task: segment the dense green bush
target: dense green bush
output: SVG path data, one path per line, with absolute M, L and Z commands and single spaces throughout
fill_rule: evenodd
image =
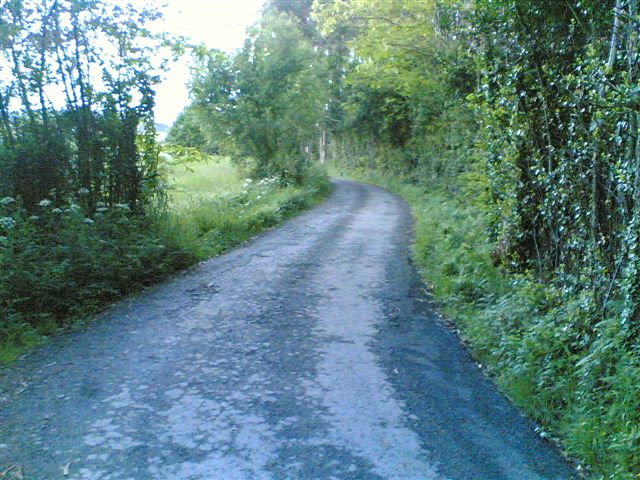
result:
M 312 164 L 320 134 L 319 124 L 323 121 L 323 108 L 326 97 L 323 76 L 323 58 L 305 36 L 298 22 L 288 15 L 268 11 L 251 31 L 242 50 L 231 56 L 216 50 L 197 49 L 190 88 L 193 102 L 188 108 L 204 131 L 208 131 L 222 150 L 233 158 L 253 179 L 280 176 L 285 181 L 303 184 L 307 168 Z
M 640 293 L 638 275 L 638 220 L 640 213 L 639 108 L 634 99 L 638 88 L 639 7 L 637 1 L 571 2 L 556 4 L 536 1 L 502 0 L 477 2 L 472 30 L 481 41 L 475 53 L 480 67 L 480 84 L 476 98 L 483 127 L 480 145 L 485 150 L 491 197 L 485 208 L 489 213 L 487 224 L 501 251 L 498 256 L 519 279 L 504 303 L 521 317 L 519 326 L 514 327 L 513 314 L 497 305 L 488 315 L 498 314 L 499 321 L 490 324 L 499 342 L 489 345 L 500 384 L 510 391 L 515 401 L 561 436 L 569 452 L 584 460 L 603 476 L 616 479 L 635 478 L 640 471 L 640 386 L 637 382 L 640 362 L 639 331 Z
M 152 55 L 164 41 L 147 30 L 147 23 L 159 17 L 158 11 L 152 8 L 124 7 L 103 1 L 87 2 L 60 0 L 46 6 L 34 0 L 6 1 L 0 11 L 0 61 L 9 73 L 0 78 L 0 196 L 17 197 L 28 211 L 35 212 L 39 201 L 46 197 L 60 208 L 70 198 L 92 212 L 100 201 L 109 205 L 125 203 L 139 213 L 162 197 L 158 171 L 158 150 L 155 140 L 153 87 L 159 81 L 157 65 Z
M 152 283 L 172 269 L 168 249 L 158 234 L 151 229 L 148 218 L 131 213 L 128 204 L 118 204 L 109 208 L 100 204 L 91 216 L 77 204 L 69 203 L 56 207 L 47 198 L 38 203 L 37 212 L 28 212 L 23 206 L 7 197 L 1 201 L 6 204 L 0 208 L 4 224 L 0 229 L 0 309 L 2 320 L 0 327 L 0 343 L 5 343 L 6 335 L 14 337 L 25 324 L 30 327 L 25 332 L 54 330 L 64 324 L 69 318 L 95 311 L 109 302 Z

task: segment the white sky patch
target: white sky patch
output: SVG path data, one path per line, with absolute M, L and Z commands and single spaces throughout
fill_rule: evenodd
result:
M 210 48 L 215 48 L 228 52 L 232 52 L 241 47 L 246 36 L 246 29 L 258 20 L 264 0 L 166 0 L 165 17 L 161 29 L 175 35 L 187 37 L 195 43 L 201 43 Z M 171 64 L 163 82 L 157 87 L 156 106 L 156 122 L 171 125 L 177 116 L 189 102 L 186 84 L 189 79 L 189 57 L 184 57 L 177 62 Z
M 240 48 L 245 40 L 247 28 L 257 22 L 265 0 L 104 0 L 108 3 L 121 4 L 130 3 L 139 7 L 144 7 L 150 4 L 165 5 L 162 9 L 164 16 L 163 20 L 149 27 L 152 31 L 167 32 L 172 35 L 184 37 L 191 43 L 203 44 L 210 48 L 216 48 L 230 53 Z M 189 103 L 188 89 L 186 85 L 189 79 L 189 54 L 174 62 L 170 63 L 168 72 L 163 75 L 163 80 L 156 88 L 156 123 L 171 125 L 178 115 Z M 64 108 L 65 101 L 60 83 L 45 87 L 48 102 L 55 108 Z M 5 81 L 11 80 L 10 68 L 0 59 L 0 85 Z M 16 110 L 21 107 L 20 102 L 14 96 L 11 107 Z M 100 76 L 93 81 L 97 84 L 101 83 Z M 108 50 L 109 46 L 101 45 Z

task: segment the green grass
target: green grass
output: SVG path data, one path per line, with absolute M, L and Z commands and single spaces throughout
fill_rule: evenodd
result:
M 171 210 L 161 226 L 178 251 L 184 253 L 193 261 L 201 260 L 218 254 L 248 239 L 264 229 L 269 228 L 300 211 L 309 207 L 321 200 L 329 191 L 329 184 L 323 172 L 312 172 L 303 186 L 279 186 L 276 179 L 251 182 L 243 178 L 228 161 L 224 159 L 216 163 L 198 166 L 192 171 L 177 172 Z
M 354 179 L 380 185 L 401 195 L 411 205 L 415 221 L 414 262 L 442 310 L 453 322 L 474 356 L 502 391 L 527 415 L 539 423 L 542 437 L 556 441 L 569 456 L 587 468 L 593 478 L 623 480 L 640 479 L 640 349 L 620 342 L 618 317 L 600 319 L 595 315 L 588 295 L 572 295 L 555 288 L 552 282 L 543 283 L 525 275 L 515 276 L 493 265 L 489 256 L 495 246 L 488 240 L 485 215 L 470 198 L 478 196 L 476 191 L 467 196 L 462 188 L 455 194 L 376 171 L 354 171 L 333 167 L 330 172 L 334 176 Z
M 216 157 L 207 163 L 191 164 L 187 166 L 179 165 L 171 168 L 168 175 L 171 192 L 174 202 L 179 203 L 188 202 L 199 196 L 210 197 L 227 193 L 234 193 L 242 190 L 244 179 L 227 158 L 223 157 Z
M 190 169 L 174 166 L 169 176 L 171 183 L 169 209 L 141 218 L 129 215 L 126 207 L 103 208 L 91 221 L 78 207 L 51 210 L 43 207 L 41 215 L 34 219 L 17 208 L 1 212 L 15 218 L 15 225 L 0 245 L 0 363 L 11 362 L 24 352 L 45 342 L 48 336 L 84 325 L 108 304 L 162 280 L 174 272 L 221 253 L 321 200 L 330 190 L 325 172 L 311 170 L 304 184 L 283 186 L 278 179 L 250 182 L 243 178 L 226 158 L 206 164 L 192 164 Z

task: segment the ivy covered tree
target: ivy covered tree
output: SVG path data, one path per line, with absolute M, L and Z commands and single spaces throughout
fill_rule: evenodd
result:
M 594 307 L 605 313 L 612 293 L 623 290 L 632 295 L 636 267 L 637 231 L 640 168 L 638 142 L 638 105 L 636 101 L 640 64 L 638 54 L 638 7 L 635 1 L 584 2 L 555 5 L 532 1 L 479 2 L 475 30 L 482 40 L 479 51 L 482 64 L 482 87 L 478 96 L 484 115 L 486 148 L 492 155 L 488 164 L 496 210 L 502 213 L 495 219 L 498 229 L 511 246 L 510 260 L 520 268 L 537 270 L 540 277 L 563 275 L 563 282 L 574 289 L 591 289 Z M 637 320 L 625 325 L 638 335 Z M 640 297 L 634 297 L 629 304 L 640 305 Z M 632 317 L 637 318 L 637 307 L 633 307 Z

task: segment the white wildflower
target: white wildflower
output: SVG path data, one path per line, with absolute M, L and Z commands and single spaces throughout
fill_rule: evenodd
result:
M 4 229 L 8 230 L 14 227 L 16 223 L 14 219 L 11 217 L 0 217 L 0 227 L 4 228 Z
M 52 213 L 59 214 L 63 213 L 62 209 L 58 208 L 54 208 L 53 210 L 52 208 Z
M 106 206 L 107 205 L 103 202 L 97 202 L 96 205 L 98 208 L 105 208 Z
M 47 199 L 44 199 L 40 201 L 38 205 L 42 207 L 47 207 L 51 205 L 52 203 L 51 201 Z
M 130 208 L 128 204 L 124 203 L 117 203 L 119 204 L 115 204 L 114 207 L 117 208 L 125 210 L 130 210 Z
M 108 208 L 104 207 L 98 207 L 97 209 L 96 207 L 96 212 L 103 213 L 108 211 Z
M 77 211 L 81 209 L 82 208 L 78 205 L 73 203 L 71 203 L 68 208 L 70 212 L 71 211 Z
M 28 220 L 35 221 L 39 220 L 40 217 L 36 215 L 32 215 L 28 218 L 30 219 Z
M 83 221 L 86 224 L 93 224 L 96 222 L 90 218 L 84 218 Z
M 86 188 L 83 187 L 78 190 L 78 193 L 81 195 L 86 195 L 90 193 L 90 191 Z
M 5 197 L 1 199 L 0 200 L 0 205 L 8 205 L 15 202 L 15 199 L 11 197 Z

